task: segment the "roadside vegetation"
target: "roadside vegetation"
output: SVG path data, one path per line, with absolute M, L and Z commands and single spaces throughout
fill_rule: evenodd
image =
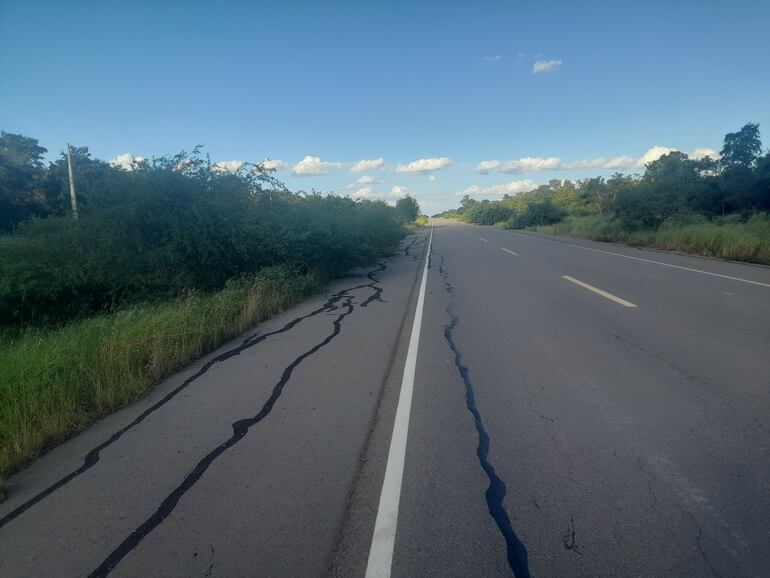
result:
M 201 150 L 135 163 L 126 170 L 92 158 L 86 147 L 72 150 L 80 218 L 71 215 L 65 156 L 45 166 L 42 148 L 35 139 L 3 132 L 0 138 L 0 478 L 8 475 L 40 452 L 103 416 L 143 396 L 153 384 L 275 313 L 319 290 L 327 281 L 392 253 L 420 210 L 413 198 L 402 199 L 395 208 L 378 201 L 355 201 L 347 197 L 290 192 L 259 164 L 244 164 L 234 171 L 210 162 Z
M 529 228 L 536 231 L 680 251 L 708 256 L 770 264 L 770 152 L 763 153 L 758 124 L 747 124 L 737 132 L 725 136 L 719 159 L 692 159 L 680 152 L 671 152 L 646 165 L 642 175 L 615 174 L 608 179 L 598 177 L 575 181 L 555 179 L 530 191 L 513 196 L 505 195 L 501 201 L 475 200 L 466 194 L 458 209 L 439 215 L 472 223 L 515 229 Z

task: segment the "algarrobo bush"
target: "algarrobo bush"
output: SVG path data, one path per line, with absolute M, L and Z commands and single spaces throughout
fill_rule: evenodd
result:
M 223 288 L 228 279 L 251 275 L 268 266 L 287 265 L 301 274 L 312 272 L 334 277 L 354 267 L 364 266 L 393 250 L 404 233 L 397 211 L 381 202 L 262 189 L 262 176 L 217 173 L 199 159 L 175 157 L 135 171 L 113 171 L 105 178 L 104 188 L 91 194 L 77 223 L 66 217 L 35 218 L 22 224 L 15 234 L 0 237 L 0 326 L 55 323 L 111 309 L 123 304 L 169 298 L 191 290 L 213 291 Z
M 506 221 L 511 218 L 514 212 L 512 208 L 508 207 L 496 202 L 484 201 L 475 205 L 468 209 L 464 215 L 464 219 L 468 222 L 483 225 L 493 225 L 497 223 Z
M 521 214 L 514 211 L 512 215 L 505 224 L 505 228 L 512 229 L 522 229 L 527 227 L 549 225 L 561 221 L 565 215 L 565 211 L 560 207 L 548 200 L 529 204 Z

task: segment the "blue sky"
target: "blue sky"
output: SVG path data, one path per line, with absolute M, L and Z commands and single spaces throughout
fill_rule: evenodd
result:
M 640 171 L 642 162 L 671 147 L 686 152 L 720 148 L 723 135 L 749 122 L 759 122 L 770 145 L 770 1 L 544 2 L 288 2 L 48 2 L 0 0 L 0 129 L 36 137 L 55 157 L 66 142 L 88 146 L 96 157 L 109 160 L 125 153 L 147 157 L 205 145 L 214 159 L 260 161 L 266 158 L 284 161 L 277 176 L 293 189 L 330 191 L 391 200 L 408 190 L 430 214 L 456 205 L 466 191 L 479 198 L 494 198 L 554 179 Z

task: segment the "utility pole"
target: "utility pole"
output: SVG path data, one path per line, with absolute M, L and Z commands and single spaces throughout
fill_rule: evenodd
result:
M 70 196 L 71 202 L 72 212 L 74 220 L 78 221 L 78 215 L 77 202 L 74 181 L 72 166 L 70 145 L 67 142 L 67 158 L 69 181 Z

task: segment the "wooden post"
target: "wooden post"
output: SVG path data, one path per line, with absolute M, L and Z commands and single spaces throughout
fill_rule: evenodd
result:
M 69 184 L 71 204 L 72 212 L 74 220 L 78 220 L 78 212 L 76 194 L 72 166 L 70 146 L 67 142 L 67 159 L 69 180 Z

